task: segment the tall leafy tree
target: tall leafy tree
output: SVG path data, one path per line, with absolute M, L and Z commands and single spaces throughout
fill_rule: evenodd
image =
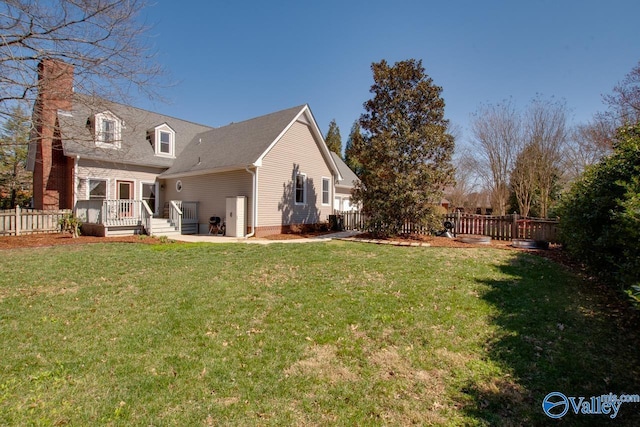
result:
M 26 166 L 30 128 L 30 117 L 19 107 L 14 107 L 11 111 L 10 117 L 3 124 L 0 134 L 0 204 L 4 207 L 13 208 L 18 204 L 22 204 L 31 197 L 31 174 L 26 171 Z
M 445 186 L 452 182 L 453 172 L 451 161 L 454 148 L 454 137 L 448 132 L 449 122 L 444 117 L 445 102 L 441 96 L 442 88 L 435 85 L 424 69 L 420 60 L 409 59 L 390 66 L 385 60 L 372 65 L 374 83 L 370 90 L 374 97 L 364 104 L 366 112 L 359 118 L 363 136 L 352 142 L 352 153 L 362 167 L 360 175 L 361 182 L 356 185 L 353 194 L 354 201 L 361 203 L 363 212 L 369 216 L 377 233 L 384 235 L 395 235 L 400 233 L 407 222 L 418 226 L 436 227 L 437 215 L 435 206 L 439 203 Z
M 329 124 L 329 128 L 325 137 L 325 141 L 330 151 L 334 152 L 342 157 L 342 142 L 339 128 L 334 118 Z

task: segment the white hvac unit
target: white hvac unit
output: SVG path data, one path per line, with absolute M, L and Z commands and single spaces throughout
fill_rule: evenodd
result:
M 247 200 L 246 196 L 226 197 L 226 236 L 233 237 L 245 237 L 246 233 L 247 215 L 246 216 L 247 206 Z

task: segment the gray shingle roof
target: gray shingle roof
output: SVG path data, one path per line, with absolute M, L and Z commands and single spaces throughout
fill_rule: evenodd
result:
M 125 105 L 114 103 L 80 94 L 74 94 L 73 110 L 69 112 L 59 112 L 58 117 L 63 144 L 64 154 L 68 156 L 79 156 L 97 160 L 163 168 L 168 168 L 174 163 L 175 159 L 155 155 L 154 149 L 146 138 L 147 132 L 164 123 L 170 126 L 175 132 L 175 156 L 178 157 L 189 143 L 199 134 L 214 129 L 211 127 Z M 93 129 L 87 125 L 87 120 L 96 114 L 109 111 L 118 117 L 123 123 L 121 134 L 121 147 L 118 149 L 97 147 L 95 143 Z
M 331 152 L 331 155 L 335 163 L 342 178 L 340 182 L 336 183 L 336 185 L 349 188 L 353 187 L 355 183 L 359 182 L 359 178 L 355 174 L 342 159 L 337 153 Z
M 201 173 L 212 171 L 245 167 L 253 164 L 262 156 L 269 147 L 307 105 L 302 105 L 222 127 L 210 130 L 200 134 L 192 140 L 170 168 L 161 175 L 163 177 L 188 173 Z
M 137 108 L 90 97 L 85 95 L 76 94 L 71 112 L 58 111 L 59 127 L 65 155 L 116 163 L 120 163 L 160 168 L 165 170 L 159 177 L 166 177 L 187 174 L 195 174 L 242 168 L 256 163 L 267 150 L 299 115 L 308 107 L 304 105 L 294 107 L 237 123 L 217 128 L 206 126 Z M 108 111 L 117 116 L 123 124 L 119 149 L 98 146 L 95 141 L 94 130 L 87 122 L 98 113 L 103 113 Z M 165 123 L 175 131 L 175 158 L 157 156 L 151 144 L 147 139 L 147 132 Z

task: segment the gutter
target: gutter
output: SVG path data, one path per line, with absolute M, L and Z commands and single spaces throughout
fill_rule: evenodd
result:
M 252 175 L 252 232 L 244 237 L 249 238 L 255 236 L 257 223 L 257 215 L 258 209 L 257 202 L 257 166 L 253 165 L 245 166 L 245 170 Z M 250 170 L 250 166 L 254 166 L 256 169 L 255 171 Z

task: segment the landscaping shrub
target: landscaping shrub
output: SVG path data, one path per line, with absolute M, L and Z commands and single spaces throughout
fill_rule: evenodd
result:
M 614 143 L 614 152 L 599 163 L 588 169 L 580 180 L 576 182 L 562 200 L 559 208 L 561 240 L 575 257 L 610 279 L 614 283 L 627 290 L 640 284 L 640 123 L 633 126 L 621 128 Z
M 79 237 L 80 233 L 80 228 L 82 224 L 81 220 L 73 214 L 67 214 L 59 220 L 59 224 L 62 232 L 67 232 L 72 235 L 73 239 Z

